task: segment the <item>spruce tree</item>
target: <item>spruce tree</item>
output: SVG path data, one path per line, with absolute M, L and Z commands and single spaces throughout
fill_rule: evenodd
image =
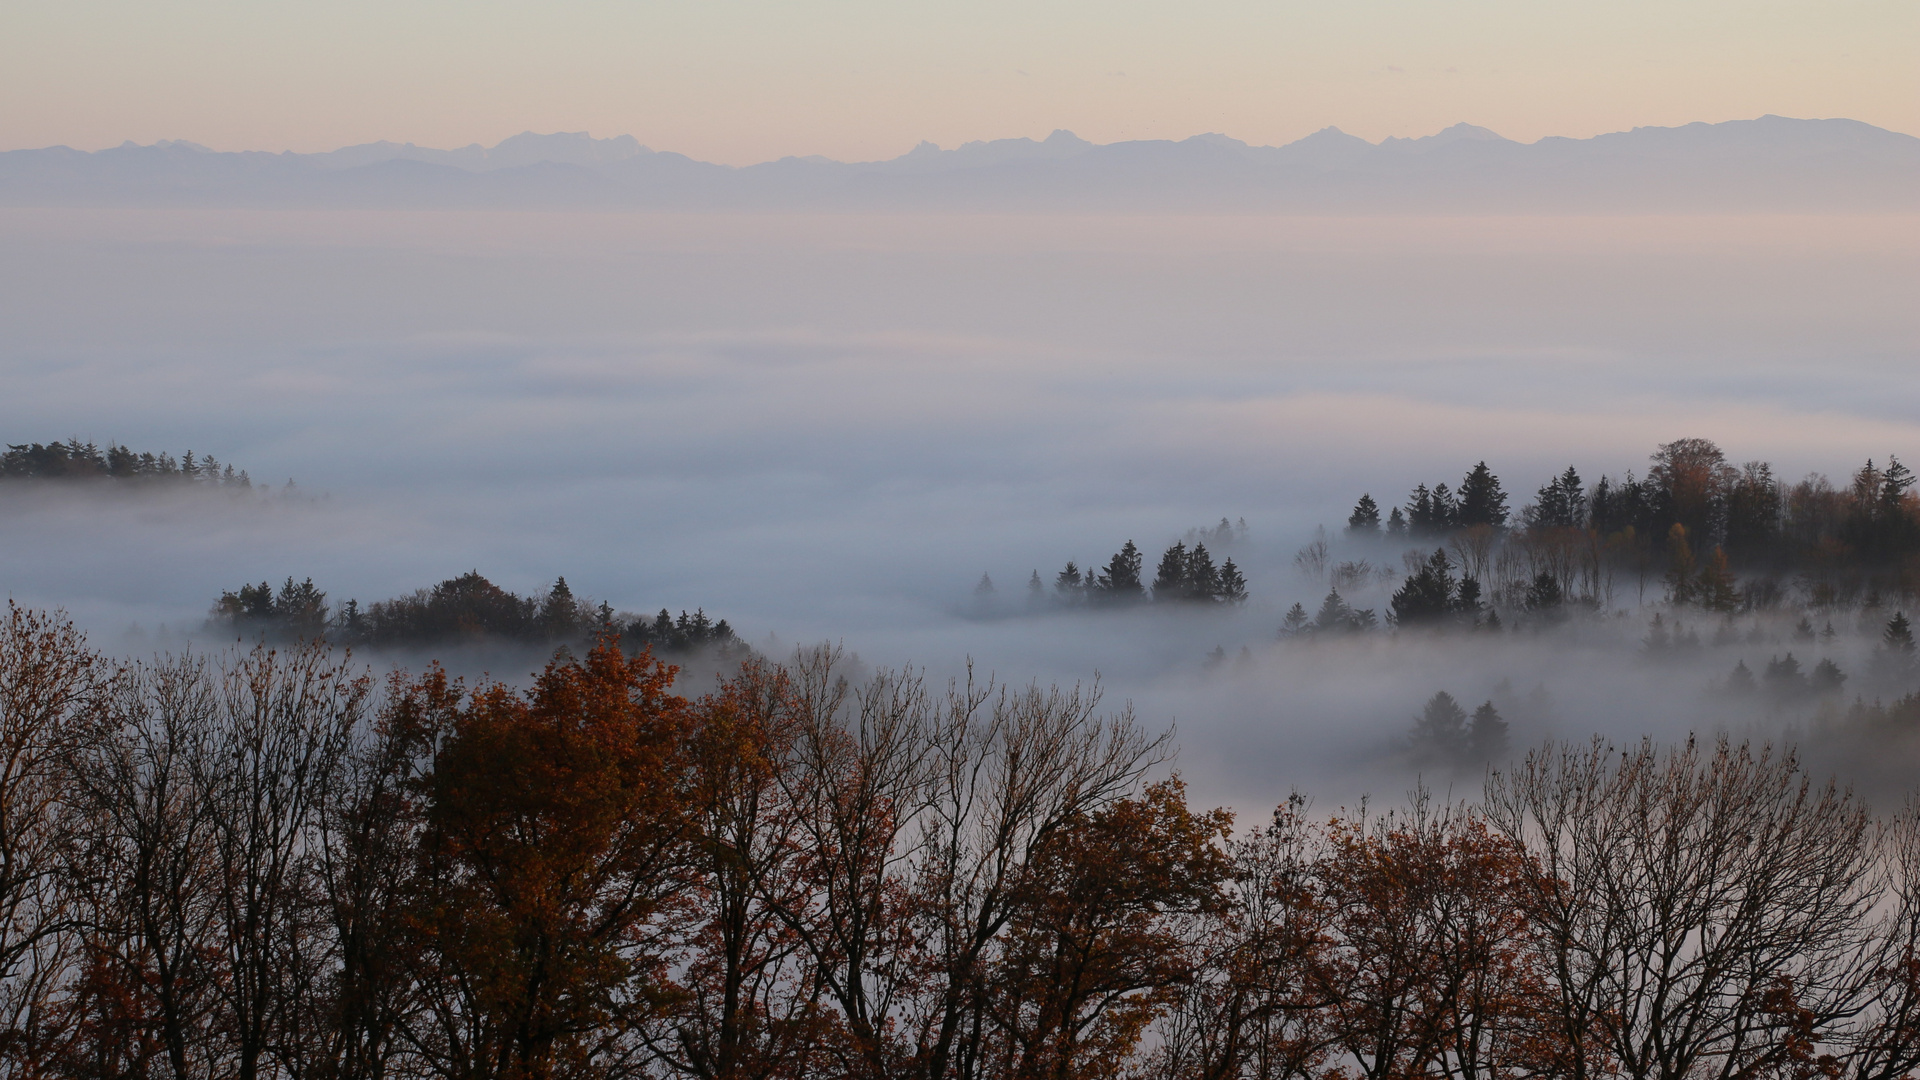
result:
M 1467 732 L 1468 753 L 1472 762 L 1479 763 L 1502 760 L 1507 756 L 1509 726 L 1489 699 L 1477 708 L 1473 714 Z
M 1158 565 L 1152 588 L 1152 599 L 1157 602 L 1167 602 L 1186 598 L 1186 590 L 1188 555 L 1184 542 L 1176 542 L 1165 551 Z
M 1390 599 L 1391 620 L 1396 626 L 1407 627 L 1432 624 L 1442 621 L 1452 612 L 1455 599 L 1455 582 L 1450 573 L 1451 565 L 1442 550 L 1436 549 L 1433 555 L 1416 573 L 1410 575 Z
M 1185 597 L 1197 601 L 1213 601 L 1221 597 L 1221 579 L 1210 555 L 1204 544 L 1197 543 L 1187 555 L 1185 570 Z
M 1441 691 L 1428 700 L 1420 716 L 1415 719 L 1409 741 L 1415 759 L 1424 764 L 1451 764 L 1460 759 L 1467 747 L 1467 714 L 1449 692 Z
M 1218 597 L 1224 603 L 1235 604 L 1243 602 L 1247 599 L 1247 592 L 1244 578 L 1230 557 L 1220 566 Z
M 1281 625 L 1280 634 L 1282 638 L 1296 637 L 1301 635 L 1309 629 L 1309 617 L 1301 603 L 1295 602 L 1288 610 Z
M 1348 520 L 1347 531 L 1351 536 L 1374 537 L 1379 535 L 1381 526 L 1379 507 L 1369 494 L 1362 494 Z
M 1386 524 L 1386 533 L 1389 540 L 1404 539 L 1408 533 L 1408 527 L 1406 519 L 1400 507 L 1393 507 Z
M 1459 525 L 1466 527 L 1485 525 L 1498 529 L 1505 525 L 1508 515 L 1507 498 L 1496 475 L 1492 473 L 1483 459 L 1463 478 L 1459 491 Z
M 1143 557 L 1133 541 L 1128 540 L 1120 551 L 1113 555 L 1104 571 L 1100 573 L 1098 580 L 1103 599 L 1119 602 L 1127 602 L 1143 598 L 1144 590 L 1140 579 L 1143 566 Z

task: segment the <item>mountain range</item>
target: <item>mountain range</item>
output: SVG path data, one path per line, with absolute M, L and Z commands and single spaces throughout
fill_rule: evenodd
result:
M 1023 138 L 970 143 L 948 150 L 926 142 L 892 160 L 849 163 L 806 156 L 735 168 L 649 149 L 630 136 L 596 140 L 585 133 L 520 134 L 495 145 L 443 150 L 380 141 L 314 154 L 215 151 L 179 140 L 86 152 L 62 147 L 0 152 L 0 205 L 605 209 L 1038 210 L 1232 212 L 1875 212 L 1920 210 L 1920 139 L 1851 120 L 1765 117 L 1752 120 L 1640 128 L 1583 139 L 1551 137 L 1524 144 L 1464 122 L 1425 137 L 1369 142 L 1330 127 L 1283 146 L 1255 146 L 1221 135 L 1095 144 L 1061 130 L 1040 141 Z

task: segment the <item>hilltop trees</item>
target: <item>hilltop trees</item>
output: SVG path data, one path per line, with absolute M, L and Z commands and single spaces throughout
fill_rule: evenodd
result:
M 510 642 L 536 645 L 587 644 L 611 631 L 629 647 L 676 653 L 712 647 L 727 653 L 745 651 L 729 624 L 698 611 L 673 616 L 664 608 L 651 618 L 616 611 L 606 603 L 596 605 L 575 595 L 563 576 L 541 596 L 522 596 L 500 587 L 474 570 L 405 596 L 364 606 L 351 599 L 334 611 L 310 578 L 297 583 L 289 577 L 277 592 L 264 582 L 223 593 L 210 612 L 209 626 L 244 640 L 291 641 L 322 639 L 344 645 L 383 648 Z
M 0 481 L 32 481 L 67 483 L 91 481 L 133 483 L 192 483 L 239 489 L 252 488 L 250 477 L 244 469 L 236 472 L 231 464 L 223 464 L 210 455 L 197 458 L 190 450 L 177 460 L 165 453 L 137 453 L 122 445 L 110 443 L 104 450 L 95 444 L 70 438 L 67 442 L 8 444 L 0 455 Z

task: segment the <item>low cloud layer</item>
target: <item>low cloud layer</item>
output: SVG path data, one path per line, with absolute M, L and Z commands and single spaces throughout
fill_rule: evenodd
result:
M 1101 678 L 1154 724 L 1178 722 L 1189 775 L 1223 798 L 1258 803 L 1284 784 L 1347 776 L 1355 787 L 1429 694 L 1446 687 L 1465 700 L 1544 684 L 1556 705 L 1551 732 L 1668 733 L 1723 719 L 1699 704 L 1707 668 L 1625 681 L 1638 618 L 1598 627 L 1598 641 L 1517 639 L 1497 646 L 1380 641 L 1329 659 L 1272 642 L 1284 608 L 1325 592 L 1290 561 L 1318 524 L 1337 525 L 1361 490 L 1396 503 L 1414 483 L 1455 477 L 1482 457 L 1520 493 L 1573 462 L 1589 477 L 1641 468 L 1654 443 L 1692 434 L 1716 439 L 1734 459 L 1767 458 L 1790 478 L 1920 449 L 1913 305 L 1920 226 L 1911 218 L 1358 219 L 0 211 L 0 353 L 8 373 L 0 424 L 7 442 L 74 437 L 216 454 L 276 489 L 247 501 L 0 492 L 0 587 L 24 603 L 65 607 L 110 645 L 129 629 L 195 631 L 222 588 L 309 575 L 335 599 L 378 600 L 475 567 L 509 588 L 532 592 L 563 573 L 578 590 L 631 610 L 704 606 L 762 646 L 839 638 L 868 661 L 956 671 L 968 655 L 1012 680 Z M 979 616 L 969 590 L 985 571 L 1013 604 L 1031 571 L 1102 559 L 1130 537 L 1150 552 L 1223 516 L 1247 519 L 1250 534 L 1233 549 L 1254 599 L 1223 616 Z M 1202 668 L 1216 645 L 1253 663 Z

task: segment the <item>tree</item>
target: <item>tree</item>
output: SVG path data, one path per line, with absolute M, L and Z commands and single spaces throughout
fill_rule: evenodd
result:
M 1467 747 L 1470 758 L 1477 762 L 1497 761 L 1505 758 L 1508 752 L 1508 725 L 1489 699 L 1477 708 L 1472 715 L 1467 732 Z
M 1014 1077 L 1086 1077 L 1115 1075 L 1125 1066 L 1149 1024 L 1173 1004 L 1176 990 L 1190 980 L 1196 960 L 1183 932 L 1186 918 L 1216 906 L 1230 866 L 1222 846 L 1230 833 L 1231 817 L 1225 810 L 1197 815 L 1186 807 L 1183 787 L 1177 779 L 1151 785 L 1137 798 L 1129 798 L 1063 823 L 1032 856 L 1007 926 L 1006 939 L 985 990 L 984 1003 L 992 1024 L 981 1058 L 990 1075 Z
M 1243 603 L 1248 597 L 1245 579 L 1230 557 L 1221 566 L 1219 572 L 1217 597 L 1219 601 L 1229 604 Z
M 1442 622 L 1455 611 L 1456 583 L 1451 573 L 1451 565 L 1443 550 L 1437 549 L 1419 570 L 1408 577 L 1390 599 L 1391 619 L 1396 626 L 1406 628 Z
M 1427 701 L 1420 716 L 1416 717 L 1409 738 L 1409 747 L 1415 760 L 1426 765 L 1451 765 L 1465 756 L 1468 744 L 1467 714 L 1450 693 L 1440 691 Z
M 1457 525 L 1467 528 L 1484 525 L 1497 530 L 1504 527 L 1508 515 L 1507 498 L 1497 478 L 1482 460 L 1463 478 L 1459 491 Z
M 1132 540 L 1128 540 L 1120 551 L 1112 556 L 1107 566 L 1099 575 L 1098 582 L 1102 599 L 1114 602 L 1131 602 L 1146 598 L 1141 578 L 1144 557 Z
M 1494 832 L 1528 852 L 1513 893 L 1554 976 L 1553 993 L 1542 1000 L 1542 1032 L 1553 1044 L 1556 1075 L 1582 1080 L 1608 1076 L 1647 1078 L 1789 1074 L 1797 1047 L 1838 1041 L 1863 1004 L 1872 981 L 1875 852 L 1865 810 L 1852 795 L 1808 779 L 1793 756 L 1721 741 L 1708 751 L 1691 742 L 1664 752 L 1646 742 L 1617 753 L 1598 740 L 1586 748 L 1548 746 L 1489 779 L 1484 806 Z
M 1671 516 L 1670 523 L 1684 526 L 1688 535 L 1698 539 L 1709 539 L 1718 536 L 1724 524 L 1725 496 L 1736 475 L 1719 448 L 1708 439 L 1687 438 L 1660 445 L 1653 454 L 1647 480 L 1664 502 Z
M 802 1075 L 815 1061 L 827 1024 L 811 992 L 801 935 L 782 916 L 806 887 L 800 817 L 783 792 L 794 787 L 804 710 L 789 671 L 751 660 L 716 693 L 696 702 L 690 757 L 696 780 L 689 803 L 695 826 L 695 873 L 690 903 L 693 927 L 681 984 L 684 992 L 671 1018 L 672 1035 L 654 1040 L 652 1048 L 685 1075 L 703 1078 L 757 1078 Z
M 549 640 L 561 640 L 573 638 L 585 629 L 578 601 L 563 577 L 558 577 L 541 604 L 537 619 Z
M 0 1070 L 23 1077 L 43 1073 L 60 1038 L 56 1002 L 67 966 L 77 961 L 64 872 L 70 869 L 62 835 L 70 826 L 68 754 L 79 725 L 98 703 L 97 660 L 72 622 L 9 604 L 5 624 L 0 626 L 0 1033 Z
M 1381 527 L 1380 508 L 1369 494 L 1362 494 L 1348 520 L 1347 529 L 1348 533 L 1355 536 L 1374 537 L 1379 535 Z
M 1402 539 L 1408 535 L 1408 525 L 1400 507 L 1393 507 L 1386 523 L 1386 534 L 1389 540 Z
M 674 672 L 645 654 L 626 658 L 610 637 L 595 645 L 585 660 L 553 659 L 524 696 L 498 685 L 479 688 L 459 714 L 436 759 L 425 838 L 426 980 L 442 1029 L 438 1069 L 475 1077 L 537 1077 L 611 1054 L 658 1013 L 667 987 L 663 964 L 668 953 L 649 923 L 672 900 L 685 864 L 690 829 L 685 743 L 688 705 L 667 691 Z
M 1159 562 L 1152 588 L 1152 593 L 1154 601 L 1162 601 L 1188 598 L 1186 594 L 1189 557 L 1184 542 L 1176 542 L 1165 550 Z
M 1565 472 L 1539 489 L 1535 503 L 1527 509 L 1526 516 L 1529 527 L 1536 529 L 1569 529 L 1584 528 L 1587 518 L 1587 500 L 1583 483 L 1574 467 L 1570 465 Z

